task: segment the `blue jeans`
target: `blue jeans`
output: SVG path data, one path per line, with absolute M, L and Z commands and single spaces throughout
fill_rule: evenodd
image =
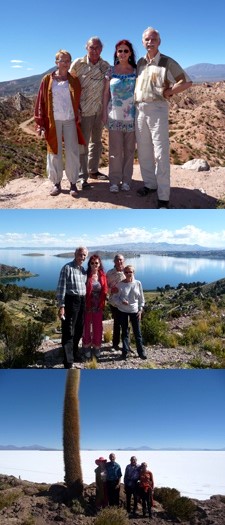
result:
M 120 310 L 120 322 L 122 329 L 123 352 L 126 353 L 129 351 L 129 318 L 131 323 L 136 343 L 137 351 L 139 356 L 143 354 L 144 352 L 142 337 L 139 318 L 137 313 L 133 313 L 121 312 Z

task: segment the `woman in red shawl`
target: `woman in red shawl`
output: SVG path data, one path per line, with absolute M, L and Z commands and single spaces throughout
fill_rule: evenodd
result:
M 86 295 L 86 301 L 84 321 L 83 344 L 83 348 L 85 352 L 85 358 L 91 358 L 91 345 L 93 348 L 93 352 L 96 357 L 100 356 L 100 351 L 102 339 L 103 326 L 102 322 L 103 318 L 103 309 L 104 309 L 107 291 L 107 284 L 106 275 L 104 271 L 100 257 L 96 253 L 90 257 L 88 262 L 87 275 L 87 281 L 86 286 L 87 290 Z

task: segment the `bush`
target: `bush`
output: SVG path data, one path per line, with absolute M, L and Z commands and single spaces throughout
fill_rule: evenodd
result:
M 109 328 L 108 328 L 104 331 L 103 338 L 105 343 L 110 343 L 112 340 L 112 330 Z
M 127 525 L 129 524 L 129 520 L 126 512 L 125 509 L 116 507 L 108 507 L 100 511 L 94 522 L 95 525 Z
M 56 309 L 53 307 L 46 307 L 42 310 L 41 315 L 41 321 L 46 324 L 49 323 L 55 322 L 57 320 L 57 316 Z
M 179 497 L 169 504 L 166 510 L 170 519 L 178 519 L 184 521 L 190 520 L 193 516 L 196 509 L 196 507 L 195 503 L 188 498 L 186 497 Z
M 142 334 L 145 345 L 146 344 L 150 343 L 151 344 L 155 344 L 159 343 L 163 341 L 168 330 L 167 325 L 164 320 L 163 322 L 160 318 L 158 312 L 148 312 L 143 318 L 141 328 L 142 326 Z
M 169 519 L 173 519 L 177 520 L 177 519 L 186 521 L 191 519 L 196 509 L 196 505 L 193 501 L 186 497 L 181 497 L 179 491 L 173 488 L 161 487 L 163 488 L 156 488 L 154 491 L 154 499 L 160 502 L 168 515 Z
M 20 496 L 20 492 L 9 492 L 11 493 L 1 494 L 0 506 L 0 510 L 1 510 L 6 507 L 10 507 L 19 497 Z

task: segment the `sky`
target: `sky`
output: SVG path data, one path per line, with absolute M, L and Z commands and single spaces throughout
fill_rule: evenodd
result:
M 225 370 L 82 370 L 79 393 L 81 438 L 81 449 L 87 448 L 104 450 L 130 447 L 137 448 L 144 445 L 154 448 L 172 447 L 191 448 L 225 448 L 225 427 L 224 408 L 225 386 Z M 1 430 L 0 445 L 26 446 L 36 444 L 53 448 L 62 448 L 62 418 L 65 383 L 67 370 L 0 370 L 0 396 Z
M 100 247 L 105 245 L 124 244 L 131 242 L 164 242 L 176 244 L 198 244 L 205 247 L 225 249 L 225 210 L 171 210 L 167 213 L 158 214 L 158 210 L 46 210 L 12 210 L 0 210 L 0 248 L 15 247 L 52 248 L 57 247 L 67 247 L 72 250 L 76 247 L 82 245 L 89 247 Z
M 156 3 L 150 5 L 147 0 L 143 0 L 139 3 L 133 2 L 126 3 L 116 0 L 112 3 L 101 0 L 94 2 L 90 0 L 86 0 L 85 4 L 68 0 L 64 2 L 57 0 L 39 0 L 38 4 L 33 7 L 29 0 L 11 0 L 11 2 L 3 1 L 1 8 L 1 25 L 0 46 L 1 58 L 0 81 L 5 81 L 43 73 L 54 66 L 55 54 L 60 48 L 67 49 L 72 55 L 73 59 L 84 56 L 86 43 L 89 38 L 96 35 L 100 37 L 104 45 L 102 56 L 111 63 L 116 42 L 125 37 L 132 42 L 138 59 L 145 53 L 142 44 L 142 33 L 149 25 L 160 31 L 162 42 L 160 48 L 161 52 L 173 57 L 185 68 L 200 63 L 223 64 L 225 55 L 224 26 L 225 5 L 223 0 L 217 0 L 210 8 L 204 0 L 191 0 L 187 3 L 176 0 L 167 1 L 162 0 L 160 6 Z

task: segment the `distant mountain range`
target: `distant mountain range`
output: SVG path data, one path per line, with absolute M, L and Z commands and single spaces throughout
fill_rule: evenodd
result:
M 0 97 L 10 96 L 14 95 L 19 92 L 29 96 L 37 94 L 40 84 L 41 80 L 45 74 L 50 73 L 55 70 L 55 66 L 47 71 L 41 74 L 14 80 L 8 81 L 0 82 Z M 225 64 L 219 64 L 202 63 L 187 67 L 185 70 L 193 81 L 193 82 L 197 83 L 208 82 L 214 82 L 221 81 L 225 80 Z
M 152 448 L 144 445 L 137 447 L 133 447 L 117 448 L 114 450 L 121 451 L 196 451 L 208 451 L 213 450 L 224 451 L 225 448 L 216 449 L 210 448 L 194 448 L 174 447 Z M 45 447 L 35 444 L 36 445 L 24 446 L 19 447 L 12 445 L 0 445 L 0 450 L 23 451 L 30 451 L 34 450 L 39 451 L 60 451 L 63 449 L 58 449 Z M 102 450 L 100 449 L 92 449 L 80 449 L 83 450 L 90 450 L 88 451 L 97 450 Z
M 142 253 L 150 252 L 173 251 L 205 251 L 223 249 L 218 247 L 216 248 L 206 247 L 196 244 L 179 244 L 163 242 L 131 242 L 129 243 L 119 243 L 110 245 L 98 246 L 88 246 L 89 251 L 105 251 L 113 253 L 121 250 L 122 252 L 126 251 L 130 251 Z M 38 248 L 39 254 L 43 249 L 43 251 L 50 250 L 64 250 L 68 253 L 74 253 L 74 248 L 65 247 L 61 246 L 53 247 L 43 247 L 39 246 Z M 29 250 L 33 251 L 38 249 L 36 247 L 25 246 L 21 247 L 14 247 L 0 248 L 0 250 Z
M 45 447 L 40 445 L 34 444 L 35 445 L 25 446 L 20 446 L 20 447 L 13 445 L 0 445 L 0 450 L 9 450 L 13 451 L 22 450 L 27 451 L 31 450 L 48 451 L 59 451 L 60 449 L 51 448 L 49 447 Z
M 221 81 L 225 80 L 225 64 L 217 64 L 201 63 L 186 68 L 185 70 L 190 77 L 195 83 L 210 82 L 214 82 Z

